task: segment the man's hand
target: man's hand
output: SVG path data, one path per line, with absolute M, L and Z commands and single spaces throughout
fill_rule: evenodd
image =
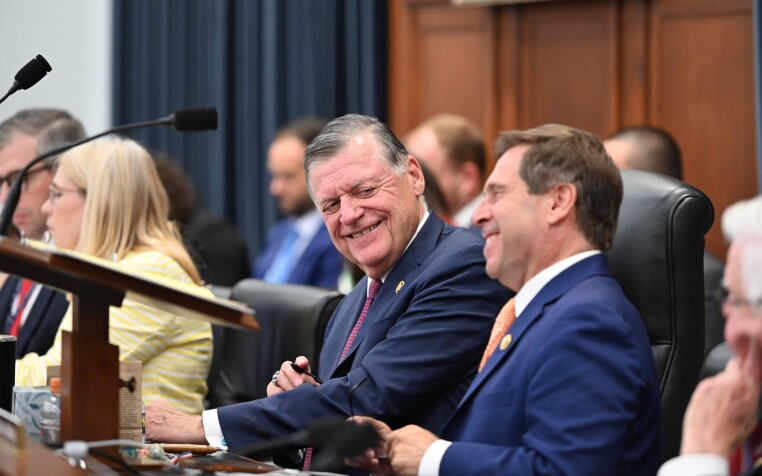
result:
M 729 458 L 736 447 L 751 433 L 757 422 L 757 408 L 760 395 L 760 382 L 743 369 L 739 360 L 734 357 L 723 372 L 700 382 L 693 395 L 685 415 L 683 430 L 681 454 L 708 453 Z
M 376 431 L 380 438 L 378 446 L 372 448 L 368 448 L 363 455 L 344 461 L 349 466 L 362 469 L 370 473 L 377 474 L 393 474 L 394 471 L 390 464 L 385 447 L 385 442 L 387 437 L 392 431 L 390 427 L 384 423 L 371 417 L 357 416 L 353 416 L 349 420 L 361 425 L 371 425 Z
M 269 396 L 286 391 L 291 390 L 304 383 L 308 383 L 314 386 L 320 385 L 312 378 L 304 374 L 300 374 L 291 367 L 291 361 L 285 361 L 281 366 L 275 383 L 272 382 L 267 385 L 267 395 Z M 295 359 L 295 363 L 304 370 L 311 373 L 308 359 L 304 356 L 300 356 Z
M 418 426 L 410 425 L 389 433 L 386 438 L 386 448 L 395 472 L 401 476 L 416 476 L 423 456 L 428 447 L 438 439 L 434 434 Z
M 178 410 L 163 400 L 155 400 L 146 406 L 146 437 L 149 441 L 168 443 L 207 444 L 201 416 L 188 415 Z

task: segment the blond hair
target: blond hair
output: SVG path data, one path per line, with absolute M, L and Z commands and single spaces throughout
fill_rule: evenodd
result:
M 196 283 L 201 283 L 199 274 L 183 244 L 175 227 L 169 220 L 169 201 L 165 190 L 160 180 L 153 160 L 147 151 L 133 140 L 111 135 L 75 148 L 60 157 L 59 169 L 70 179 L 75 186 L 84 191 L 86 199 L 77 250 L 105 259 L 110 259 L 115 255 L 120 259 L 133 251 L 153 250 L 162 252 L 176 261 Z

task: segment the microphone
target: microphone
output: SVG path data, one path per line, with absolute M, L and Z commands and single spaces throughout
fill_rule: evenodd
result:
M 20 170 L 19 174 L 9 191 L 0 217 L 0 236 L 6 236 L 21 194 L 21 188 L 26 175 L 31 168 L 38 163 L 48 158 L 59 154 L 75 147 L 109 134 L 148 127 L 161 126 L 170 126 L 179 131 L 190 131 L 217 130 L 217 112 L 215 107 L 205 107 L 180 110 L 163 118 L 147 121 L 117 126 L 100 133 L 70 144 L 53 149 L 35 158 Z
M 14 78 L 14 82 L 8 92 L 0 100 L 0 104 L 4 101 L 11 95 L 20 89 L 26 90 L 30 88 L 52 70 L 51 66 L 43 56 L 39 54 L 20 69 Z
M 315 471 L 338 472 L 342 472 L 345 466 L 344 462 L 345 458 L 353 458 L 363 453 L 367 448 L 371 448 L 377 445 L 380 439 L 379 435 L 371 425 L 359 425 L 353 423 L 339 431 L 334 432 L 324 444 L 319 452 L 316 452 L 310 469 Z

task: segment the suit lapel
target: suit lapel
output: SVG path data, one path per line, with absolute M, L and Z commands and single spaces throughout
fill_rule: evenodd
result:
M 534 323 L 543 316 L 546 306 L 554 302 L 579 283 L 593 276 L 603 274 L 609 275 L 605 257 L 602 253 L 585 259 L 569 267 L 545 285 L 518 317 L 508 332 L 512 338 L 509 347 L 502 351 L 498 348 L 481 371 L 477 375 L 458 405 L 453 414 L 453 418 L 465 404 L 494 373 L 505 364 L 505 362 L 517 348 L 523 336 L 527 334 Z M 449 427 L 449 421 L 444 427 Z
M 34 335 L 44 320 L 49 303 L 55 293 L 50 289 L 42 286 L 30 309 L 26 320 L 20 330 L 19 341 L 22 342 L 28 342 L 30 338 Z
M 429 217 L 414 240 L 390 272 L 380 289 L 370 308 L 362 325 L 345 358 L 349 359 L 359 348 L 368 334 L 371 327 L 384 319 L 390 309 L 395 303 L 395 299 L 398 294 L 405 291 L 405 283 L 409 283 L 417 276 L 419 267 L 434 250 L 445 224 L 431 212 Z M 344 338 L 333 362 L 337 363 L 345 342 L 361 311 L 368 293 L 364 292 L 354 315 L 350 316 L 351 324 L 347 324 L 342 320 L 348 329 L 342 331 Z M 363 286 L 362 291 L 367 290 L 367 277 L 358 284 Z
M 0 292 L 0 333 L 5 331 L 6 322 L 9 317 L 14 291 L 18 283 L 18 278 L 11 275 L 6 280 Z

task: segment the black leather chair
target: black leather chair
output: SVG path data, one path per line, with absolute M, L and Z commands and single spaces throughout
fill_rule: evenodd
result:
M 244 303 L 254 308 L 261 329 L 258 333 L 222 327 L 214 327 L 215 351 L 208 381 L 209 387 L 207 398 L 208 409 L 251 400 L 266 396 L 266 387 L 273 373 L 286 360 L 292 360 L 303 354 L 310 359 L 313 370 L 317 372 L 317 359 L 322 345 L 325 328 L 336 307 L 343 296 L 337 292 L 309 286 L 286 284 L 274 284 L 255 279 L 246 279 L 233 286 L 229 298 Z
M 699 377 L 704 357 L 704 307 L 703 264 L 704 236 L 714 221 L 713 206 L 707 196 L 697 189 L 669 177 L 642 171 L 623 171 L 624 194 L 614 246 L 608 255 L 611 272 L 620 283 L 625 293 L 641 313 L 652 345 L 660 386 L 664 425 L 664 455 L 666 459 L 679 453 L 683 415 Z

